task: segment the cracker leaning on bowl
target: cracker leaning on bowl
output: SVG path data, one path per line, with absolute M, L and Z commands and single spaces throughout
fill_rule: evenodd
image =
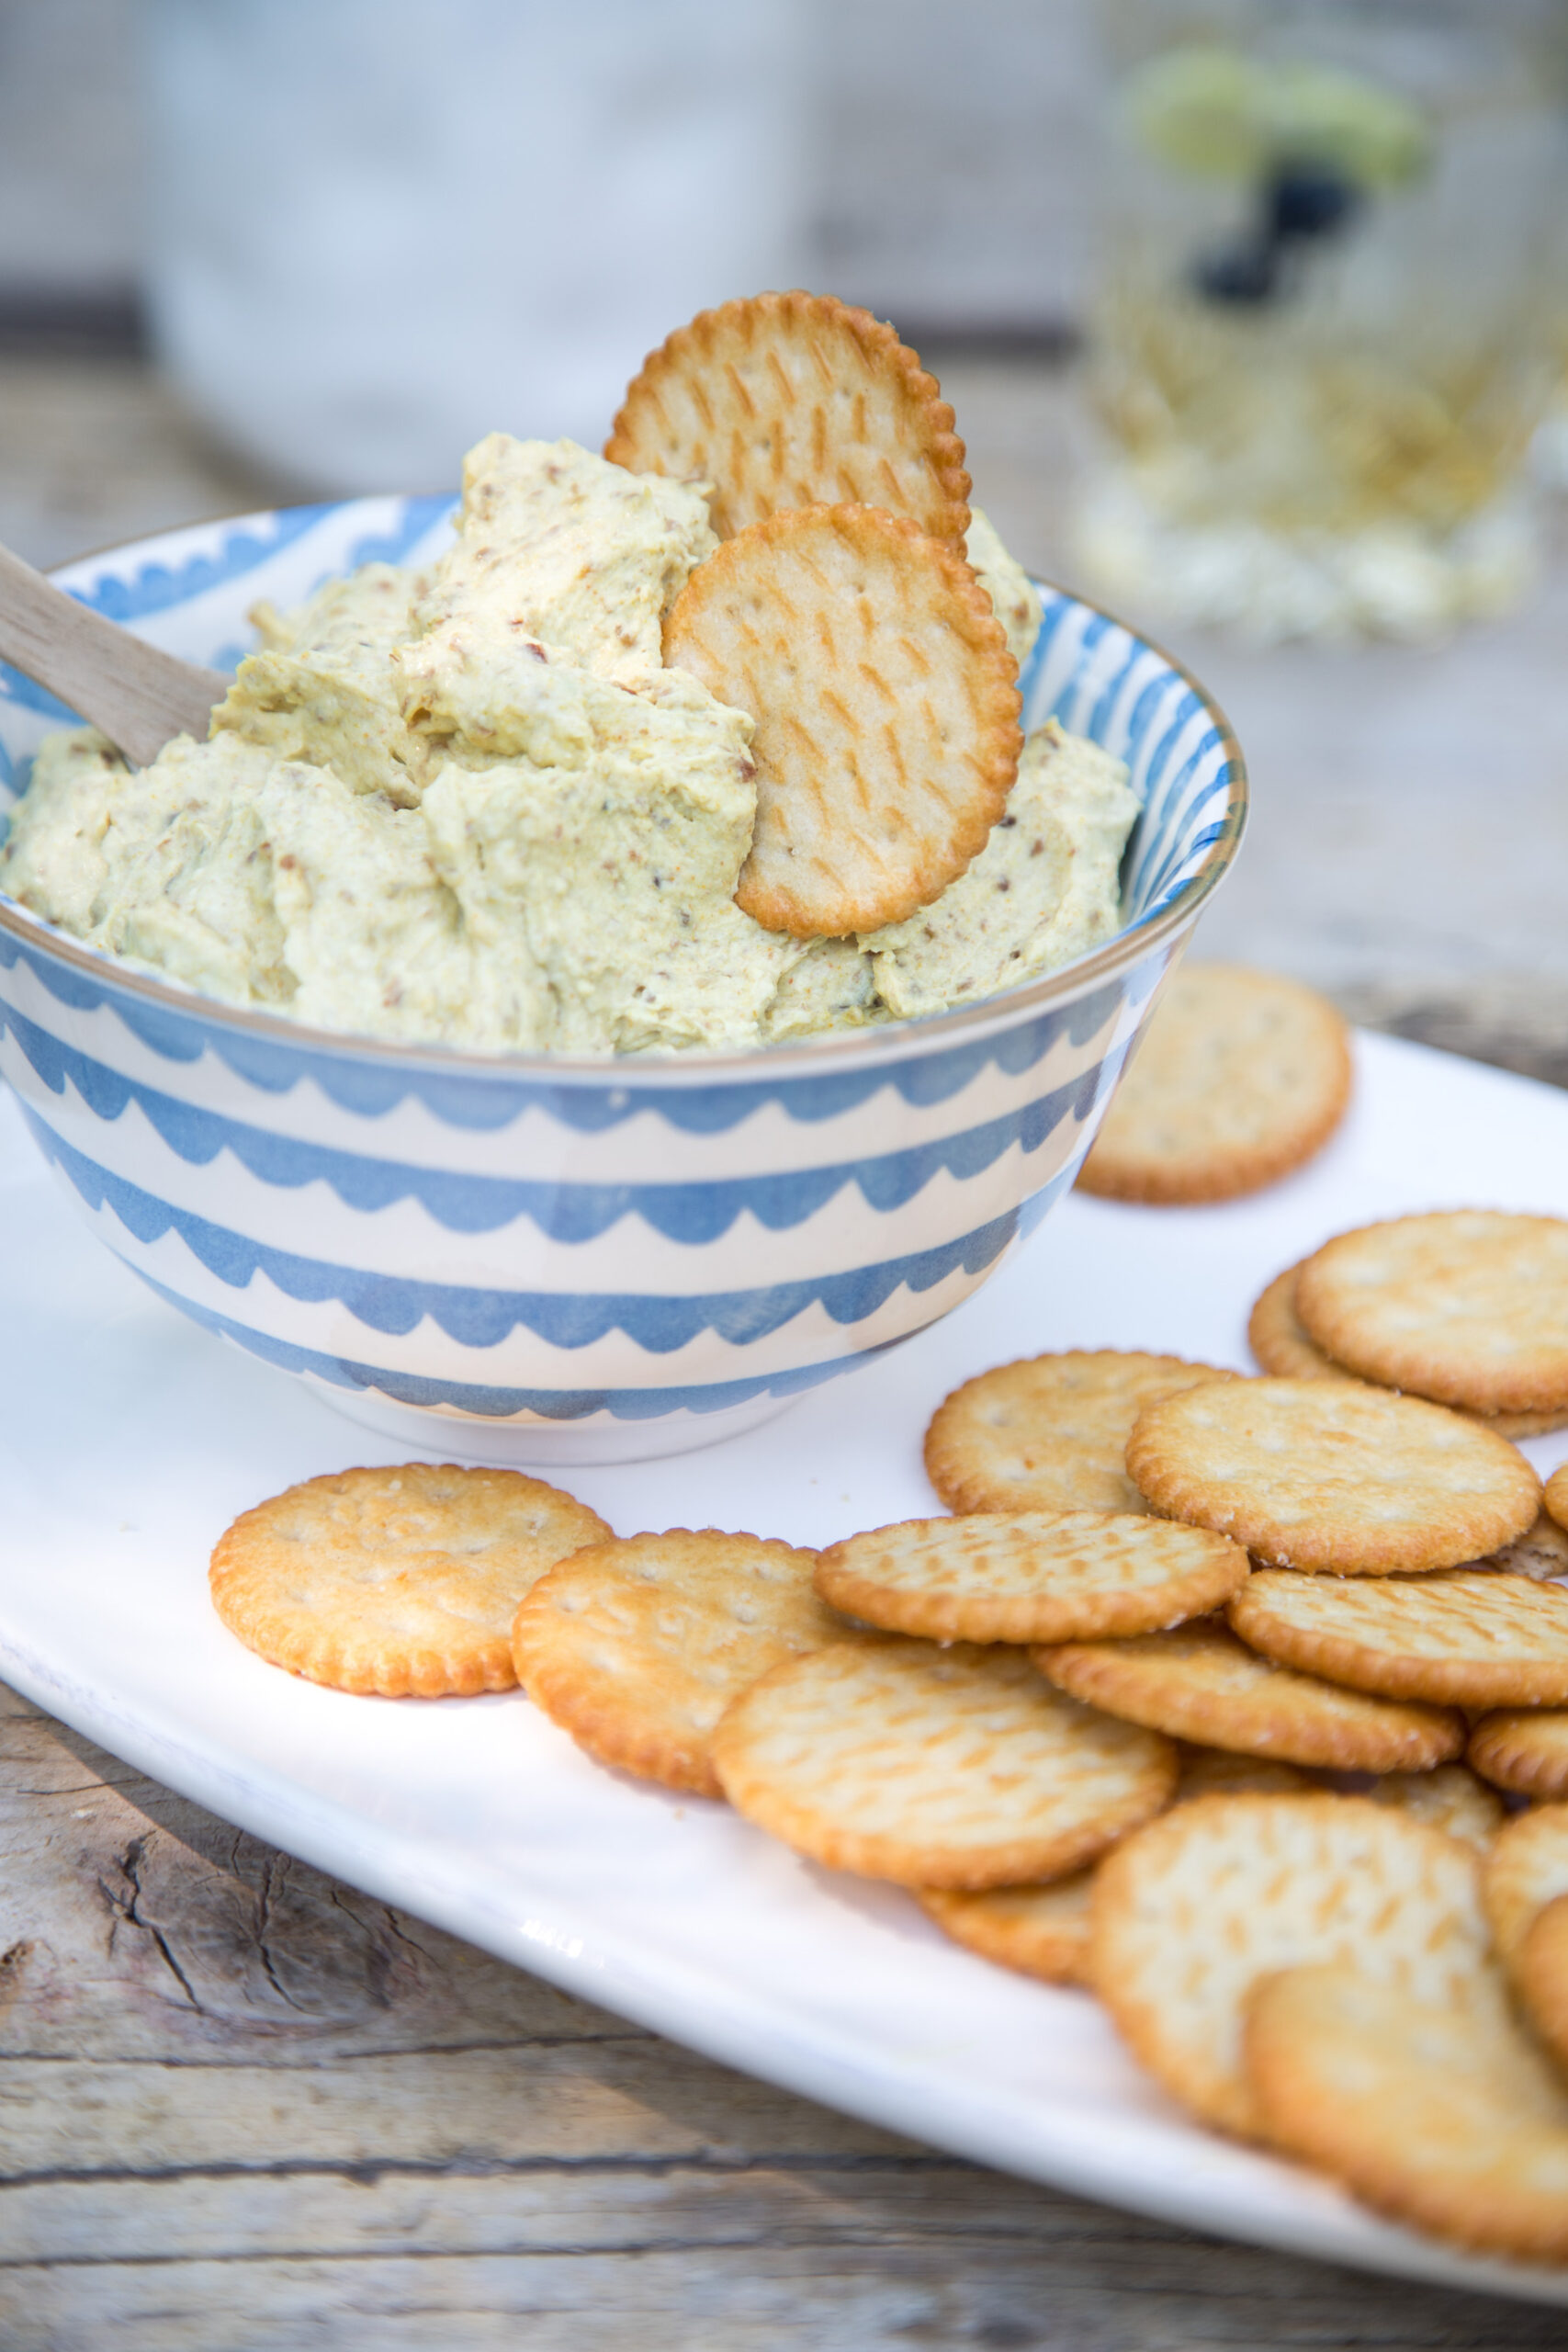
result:
M 1338 1126 L 1349 1099 L 1351 1067 L 1346 1023 L 1327 1000 L 1281 975 L 1226 964 L 1187 962 L 1172 976 L 1079 1173 L 1079 1188 L 1112 1198 L 1153 1204 L 1193 1204 L 1227 1200 L 1270 1183 L 1315 1154 Z

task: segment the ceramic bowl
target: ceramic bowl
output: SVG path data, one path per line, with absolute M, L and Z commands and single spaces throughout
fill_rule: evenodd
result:
M 1122 869 L 1127 927 L 1097 952 L 1017 990 L 925 1020 L 745 1054 L 595 1060 L 493 1055 L 367 1041 L 209 1001 L 103 958 L 0 897 L 0 1062 L 40 1147 L 100 1239 L 175 1309 L 308 1384 L 353 1417 L 423 1452 L 502 1461 L 612 1460 L 675 1452 L 725 1436 L 928 1325 L 970 1295 L 1071 1182 L 1162 980 L 1237 849 L 1246 807 L 1245 771 L 1224 718 L 1199 685 L 1158 650 L 1090 605 L 1047 586 L 1041 636 L 1024 681 L 1027 727 L 1053 714 L 1125 760 L 1143 808 Z M 449 535 L 452 500 L 382 498 L 269 513 L 164 534 L 67 567 L 55 576 L 86 603 L 187 659 L 231 667 L 247 647 L 246 609 L 262 595 L 287 605 L 357 562 L 427 560 Z M 36 742 L 70 716 L 15 673 L 0 672 L 0 788 L 19 791 Z

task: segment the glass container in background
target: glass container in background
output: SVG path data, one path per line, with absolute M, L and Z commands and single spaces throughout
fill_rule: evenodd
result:
M 1532 576 L 1535 532 L 1520 469 L 1562 370 L 1568 188 L 1562 0 L 1106 0 L 1105 19 L 1115 73 L 1090 388 L 1108 453 L 1079 521 L 1079 557 L 1096 589 L 1140 618 L 1224 626 L 1260 639 L 1371 633 L 1420 638 L 1508 607 Z
M 601 446 L 627 380 L 648 351 L 702 307 L 764 286 L 799 283 L 806 240 L 806 66 L 799 0 L 145 0 L 152 193 L 148 298 L 158 354 L 192 403 L 231 444 L 307 484 L 343 492 L 453 485 L 464 449 L 491 428 Z

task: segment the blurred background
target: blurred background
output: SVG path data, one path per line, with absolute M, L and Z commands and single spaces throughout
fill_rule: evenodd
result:
M 199 516 L 335 492 L 455 483 L 464 446 L 491 426 L 600 440 L 641 353 L 703 303 L 783 281 L 836 291 L 891 319 L 940 376 L 967 444 L 976 497 L 1030 567 L 1105 601 L 1188 660 L 1230 709 L 1258 789 L 1251 842 L 1204 928 L 1203 949 L 1290 968 L 1363 1018 L 1568 1080 L 1568 570 L 1558 399 L 1568 340 L 1563 75 L 1568 0 L 579 0 L 570 11 L 521 0 L 0 0 L 0 537 L 39 564 Z

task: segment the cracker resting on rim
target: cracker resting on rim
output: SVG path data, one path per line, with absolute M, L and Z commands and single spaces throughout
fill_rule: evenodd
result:
M 1351 1067 L 1346 1023 L 1325 998 L 1281 975 L 1226 964 L 1189 962 L 1171 977 L 1079 1172 L 1078 1187 L 1094 1194 L 1150 1204 L 1198 1204 L 1229 1199 L 1268 1184 L 1311 1158 L 1337 1128 L 1349 1098 Z
M 1117 1641 L 1074 1642 L 1030 1652 L 1038 1668 L 1052 1683 L 1089 1703 L 1171 1736 L 1303 1766 L 1375 1772 L 1425 1770 L 1462 1753 L 1466 1724 L 1457 1711 L 1371 1698 L 1309 1674 L 1281 1668 L 1258 1657 L 1222 1623 L 1205 1622 Z
M 829 1647 L 774 1668 L 732 1703 L 713 1736 L 713 1762 L 724 1792 L 738 1811 L 800 1852 L 823 1864 L 916 1887 L 976 1888 L 1056 1877 L 1081 1864 L 1167 1804 L 1176 1780 L 1176 1749 L 1159 1736 L 1117 1721 L 1051 1690 L 1020 1650 L 893 1639 Z
M 811 1581 L 816 1554 L 750 1534 L 676 1530 L 594 1544 L 561 1564 L 536 1584 L 516 1612 L 511 1637 L 517 1678 L 534 1703 L 601 1762 L 696 1793 L 719 1796 L 709 1751 L 712 1730 L 733 1698 L 782 1659 L 846 1636 L 846 1630 L 818 1597 Z
M 629 387 L 604 448 L 605 458 L 628 469 L 713 483 L 713 526 L 724 538 L 783 509 L 852 503 L 903 514 L 961 555 L 968 526 L 970 483 L 953 413 L 935 381 L 891 327 L 836 298 L 793 289 L 736 300 L 697 315 L 649 356 Z
M 1087 1512 L 987 1513 L 900 1523 L 852 1536 L 825 1549 L 816 1569 L 818 1589 L 835 1608 L 878 1627 L 932 1639 L 1009 1643 L 1050 1642 L 1145 1632 L 1212 1611 L 1229 1598 L 1251 1573 L 1247 1553 L 1224 1537 L 1146 1516 Z
M 1201 1383 L 1236 1379 L 1233 1372 L 1168 1355 L 1104 1350 L 1051 1353 L 992 1368 L 951 1392 L 931 1419 L 923 1448 L 927 1472 L 938 1494 L 956 1512 L 1089 1510 L 1119 1514 L 1145 1512 L 1148 1506 L 1124 1468 L 1125 1443 L 1142 1408 L 1151 1401 Z
M 664 622 L 664 661 L 694 675 L 717 699 L 753 716 L 758 804 L 750 853 L 741 869 L 735 902 L 763 927 L 802 937 L 867 933 L 905 919 L 935 899 L 976 858 L 1005 808 L 1022 747 L 1016 664 L 986 594 L 963 559 L 903 518 L 863 505 L 811 506 L 750 525 L 693 571 Z
M 1156 1510 L 1231 1534 L 1263 1563 L 1337 1575 L 1370 1577 L 1447 1568 L 1483 1556 L 1524 1532 L 1540 1515 L 1540 1486 L 1533 1467 L 1506 1440 L 1441 1407 L 1359 1385 L 1268 1377 L 1219 1384 L 1163 1398 L 1144 1409 L 1126 1445 L 1127 1471 Z
M 268 1661 L 317 1682 L 365 1695 L 435 1697 L 508 1690 L 516 1684 L 509 1633 L 518 1604 L 533 1583 L 562 1557 L 612 1532 L 593 1510 L 556 1487 L 512 1470 L 413 1463 L 392 1468 L 357 1468 L 305 1481 L 244 1513 L 219 1538 L 209 1576 L 214 1606 L 230 1631 Z

